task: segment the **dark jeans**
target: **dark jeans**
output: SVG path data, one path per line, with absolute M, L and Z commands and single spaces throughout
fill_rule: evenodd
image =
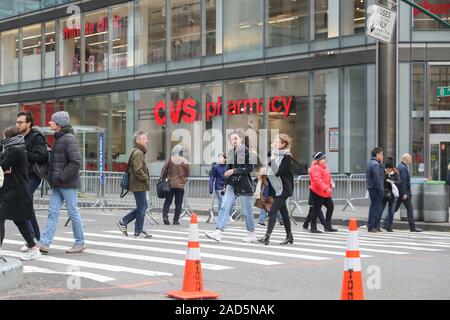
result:
M 275 196 L 274 199 L 273 203 L 269 212 L 269 219 L 267 231 L 266 233 L 269 235 L 271 234 L 274 228 L 278 211 L 280 212 L 282 217 L 284 226 L 286 233 L 288 236 L 292 234 L 290 221 L 289 214 L 286 203 L 287 198 Z
M 30 220 L 26 221 L 27 227 L 29 228 L 32 238 L 37 240 L 38 242 L 40 239 L 40 229 L 34 211 L 34 207 L 33 210 L 33 218 Z M 39 186 L 41 182 L 40 178 L 36 176 L 30 176 L 28 181 L 27 190 L 31 198 L 33 199 L 34 192 L 36 191 Z
M 175 197 L 175 212 L 173 220 L 174 222 L 178 222 L 181 213 L 184 194 L 184 189 L 182 189 L 172 188 L 170 193 L 169 194 L 166 198 L 163 207 L 163 218 L 164 220 L 168 220 L 168 213 L 174 197 Z
M 317 218 L 321 213 L 321 207 L 323 206 L 327 207 L 325 225 L 324 223 L 325 228 L 330 228 L 331 226 L 332 215 L 334 210 L 334 204 L 331 197 L 325 198 L 321 197 L 310 190 L 311 204 L 313 205 L 313 209 L 311 212 L 311 230 L 316 230 L 317 228 Z
M 13 221 L 19 230 L 21 234 L 25 240 L 29 248 L 33 248 L 36 244 L 33 239 L 25 221 Z M 4 219 L 0 219 L 0 247 L 2 246 L 5 235 L 5 221 Z
M 311 222 L 313 209 L 314 208 L 311 204 L 310 207 L 308 214 L 304 223 L 304 226 L 307 227 L 308 227 L 310 222 Z M 324 227 L 325 225 L 325 218 L 323 214 L 322 210 L 320 210 L 317 216 L 317 219 L 318 217 L 320 222 Z
M 377 229 L 379 226 L 380 221 L 382 213 L 382 204 L 384 196 L 384 195 L 377 190 L 375 189 L 368 189 L 370 200 L 369 214 L 368 221 L 368 229 Z
M 410 196 L 407 196 L 409 197 L 405 200 L 402 199 L 402 197 L 398 198 L 398 200 L 396 204 L 394 212 L 398 211 L 399 208 L 402 203 L 405 207 L 407 211 L 407 216 L 410 230 L 415 229 L 415 225 L 413 211 L 412 200 Z
M 388 229 L 392 228 L 393 221 L 395 210 L 396 205 L 397 201 L 398 198 L 393 197 L 390 199 L 384 198 L 382 202 L 382 207 L 381 212 L 383 212 L 385 207 L 387 203 L 389 204 L 388 209 L 388 214 L 384 220 L 383 223 L 384 229 Z
M 139 235 L 143 230 L 144 223 L 145 213 L 148 207 L 147 203 L 146 192 L 147 194 L 146 190 L 141 192 L 133 192 L 135 199 L 137 208 L 132 211 L 122 218 L 122 223 L 126 225 L 127 225 L 136 218 L 135 227 L 135 235 Z

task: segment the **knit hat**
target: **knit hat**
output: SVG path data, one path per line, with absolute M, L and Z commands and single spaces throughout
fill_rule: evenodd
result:
M 325 153 L 319 151 L 319 152 L 314 153 L 312 156 L 313 159 L 317 161 L 321 160 L 325 158 L 326 158 L 326 157 Z
M 52 113 L 51 119 L 54 123 L 61 127 L 66 127 L 70 125 L 70 118 L 68 112 L 64 111 L 60 111 L 53 114 Z

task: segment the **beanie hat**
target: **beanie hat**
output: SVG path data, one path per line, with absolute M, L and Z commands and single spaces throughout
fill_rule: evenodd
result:
M 326 156 L 325 153 L 321 152 L 317 152 L 313 154 L 312 157 L 314 160 L 318 161 L 323 159 L 327 157 Z
M 55 113 L 51 115 L 51 121 L 52 121 L 61 127 L 66 127 L 70 125 L 70 118 L 68 112 L 64 111 L 60 111 Z

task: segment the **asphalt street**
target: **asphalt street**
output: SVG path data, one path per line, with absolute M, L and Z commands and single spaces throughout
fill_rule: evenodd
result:
M 24 262 L 24 283 L 20 288 L 0 293 L 0 299 L 168 299 L 164 293 L 171 290 L 179 290 L 182 286 L 189 227 L 189 218 L 185 217 L 178 226 L 151 225 L 146 221 L 145 228 L 154 238 L 147 240 L 125 238 L 118 230 L 115 223 L 126 211 L 90 211 L 82 211 L 85 227 L 85 238 L 88 249 L 82 254 L 66 254 L 65 250 L 71 246 L 73 241 L 71 227 L 63 227 L 67 214 L 62 213 L 55 239 L 49 254 L 38 260 Z M 205 223 L 206 216 L 199 216 L 200 241 L 204 288 L 221 294 L 219 299 L 305 300 L 340 299 L 347 237 L 347 230 L 340 225 L 338 233 L 311 234 L 301 229 L 301 225 L 294 226 L 294 245 L 280 246 L 279 242 L 284 241 L 284 228 L 278 224 L 272 236 L 270 245 L 244 243 L 240 240 L 246 236 L 245 224 L 240 220 L 229 224 L 221 244 L 204 237 L 204 231 L 213 230 L 215 225 Z M 411 233 L 403 230 L 390 233 L 369 234 L 363 227 L 359 232 L 365 299 L 450 299 L 450 268 L 450 233 L 442 232 Z M 19 250 L 24 242 L 12 222 L 6 222 L 7 234 L 3 249 L 5 257 L 21 257 Z M 45 227 L 46 213 L 40 210 L 37 214 L 41 229 Z M 266 229 L 257 226 L 257 235 L 262 236 Z M 134 227 L 133 223 L 128 228 L 132 231 Z M 162 222 L 160 217 L 156 217 L 158 222 Z

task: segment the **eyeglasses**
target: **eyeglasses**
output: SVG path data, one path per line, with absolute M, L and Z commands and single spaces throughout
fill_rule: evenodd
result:
M 24 123 L 28 123 L 25 121 L 16 121 L 16 124 L 19 125 L 20 125 Z

